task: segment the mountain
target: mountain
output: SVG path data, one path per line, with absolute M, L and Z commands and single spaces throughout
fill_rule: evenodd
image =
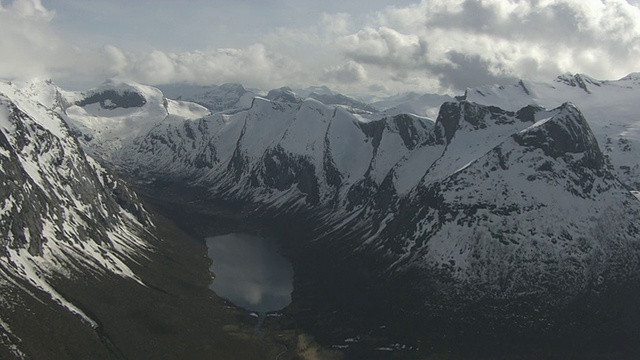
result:
M 0 244 L 0 285 L 3 289 L 0 299 L 3 311 L 0 317 L 0 354 L 7 350 L 15 356 L 25 356 L 22 340 L 24 325 L 39 321 L 35 316 L 42 315 L 36 310 L 29 314 L 20 312 L 23 304 L 35 301 L 43 302 L 41 293 L 48 295 L 54 304 L 49 306 L 61 307 L 76 315 L 89 328 L 99 327 L 96 319 L 61 293 L 56 284 L 56 277 L 76 278 L 87 272 L 97 277 L 109 273 L 144 284 L 128 264 L 149 250 L 150 245 L 144 233 L 151 223 L 147 213 L 126 185 L 110 174 L 80 148 L 68 126 L 52 109 L 66 107 L 65 95 L 48 82 L 28 84 L 0 83 L 0 175 L 2 206 L 0 217 L 2 240 Z M 35 100 L 32 94 L 49 98 L 48 107 Z
M 428 169 L 418 185 L 395 201 L 373 201 L 344 228 L 353 228 L 371 223 L 357 251 L 376 250 L 389 266 L 388 270 L 401 272 L 414 267 L 427 278 L 436 274 L 447 278 L 436 282 L 444 288 L 430 287 L 426 299 L 436 299 L 439 306 L 455 306 L 456 301 L 468 302 L 470 298 L 518 299 L 533 296 L 550 297 L 544 301 L 560 302 L 591 289 L 623 282 L 637 282 L 636 271 L 639 265 L 638 240 L 640 230 L 637 226 L 640 205 L 610 170 L 584 117 L 574 105 L 566 103 L 551 111 L 528 106 L 515 113 L 466 102 L 444 104 L 437 122 L 434 150 L 439 146 L 446 147 L 438 159 L 427 165 Z M 480 145 L 474 142 L 479 136 L 485 139 Z M 495 137 L 488 141 L 483 132 Z M 386 188 L 392 197 L 396 191 Z
M 94 89 L 75 95 L 79 99 L 65 108 L 63 116 L 72 126 L 75 132 L 82 135 L 78 139 L 87 151 L 103 161 L 110 163 L 118 163 L 117 159 L 111 158 L 116 154 L 118 149 L 125 148 L 130 145 L 129 141 L 146 134 L 153 128 L 164 122 L 181 122 L 186 119 L 196 119 L 211 113 L 208 109 L 195 103 L 185 102 L 168 99 L 158 89 L 130 82 L 115 79 L 111 79 Z M 85 119 L 84 123 L 72 122 L 77 118 Z
M 263 337 L 255 336 L 250 314 L 229 306 L 208 288 L 212 278 L 205 246 L 152 209 L 148 210 L 127 184 L 84 150 L 107 157 L 110 152 L 133 145 L 129 141 L 163 122 L 173 122 L 210 112 L 199 105 L 168 100 L 157 90 L 130 82 L 110 81 L 89 92 L 65 92 L 47 80 L 28 83 L 0 82 L 0 307 L 0 359 L 43 359 L 208 358 L 264 359 L 277 357 L 284 346 L 295 348 L 296 332 L 285 334 L 275 329 Z M 70 128 L 65 112 L 81 115 L 87 120 L 84 134 Z M 86 144 L 99 144 L 93 149 Z
M 170 84 L 157 86 L 167 98 L 192 102 L 199 104 L 214 112 L 242 110 L 247 108 L 251 100 L 256 94 L 245 89 L 241 84 L 233 83 L 228 83 L 220 85 L 216 85 L 202 86 L 186 84 Z
M 411 91 L 410 93 L 400 94 L 375 101 L 370 105 L 384 112 L 389 115 L 394 115 L 408 113 L 427 117 L 433 119 L 437 118 L 440 107 L 443 103 L 448 102 L 455 101 L 454 97 L 448 95 L 428 94 L 419 94 Z
M 231 113 L 248 109 L 253 98 L 261 95 L 256 92 L 249 91 L 239 84 L 228 83 L 230 84 L 202 86 L 185 84 L 169 84 L 157 86 L 167 98 L 197 103 L 207 108 L 213 112 L 222 112 Z M 287 87 L 269 90 L 264 97 L 270 100 L 279 102 L 298 103 L 307 98 L 315 99 L 327 105 L 340 105 L 351 112 L 377 112 L 377 108 L 348 96 L 334 92 L 325 86 L 317 86 L 304 89 L 294 89 Z
M 527 105 L 534 104 L 550 108 L 558 106 L 563 102 L 570 101 L 580 109 L 591 126 L 598 142 L 611 162 L 618 177 L 630 188 L 635 189 L 639 188 L 640 163 L 636 155 L 640 146 L 638 134 L 640 130 L 636 115 L 639 109 L 636 100 L 640 94 L 640 74 L 631 74 L 615 81 L 607 81 L 597 80 L 582 74 L 563 74 L 550 83 L 545 83 L 522 80 L 512 86 L 485 86 L 466 90 L 464 99 L 481 104 L 490 105 L 513 111 Z
M 326 105 L 336 105 L 351 113 L 359 113 L 364 114 L 377 112 L 378 110 L 372 106 L 363 102 L 341 94 L 332 92 L 331 90 L 326 87 L 313 87 L 308 89 L 302 90 L 302 96 L 287 86 L 282 88 L 270 90 L 265 98 L 272 101 L 297 104 L 301 103 L 304 99 L 314 99 Z
M 199 201 L 224 201 L 235 204 L 253 220 L 270 224 L 288 236 L 287 248 L 299 275 L 293 299 L 300 323 L 310 330 L 329 320 L 325 341 L 330 344 L 353 335 L 376 334 L 390 327 L 418 342 L 440 338 L 454 348 L 467 345 L 517 348 L 531 340 L 543 345 L 554 339 L 563 345 L 579 343 L 601 350 L 628 345 L 635 331 L 624 320 L 640 318 L 633 304 L 638 298 L 640 266 L 640 204 L 629 190 L 636 183 L 635 168 L 639 163 L 632 136 L 635 122 L 633 95 L 639 86 L 633 75 L 615 82 L 598 81 L 582 76 L 565 75 L 551 84 L 522 81 L 511 87 L 493 86 L 467 90 L 464 96 L 441 105 L 435 121 L 422 116 L 391 111 L 354 113 L 341 105 L 329 105 L 312 98 L 303 99 L 287 87 L 273 90 L 265 97 L 254 97 L 245 110 L 211 114 L 194 104 L 167 100 L 159 90 L 128 82 L 111 82 L 75 98 L 62 115 L 85 150 L 123 176 L 151 188 L 170 183 L 184 191 L 199 191 Z

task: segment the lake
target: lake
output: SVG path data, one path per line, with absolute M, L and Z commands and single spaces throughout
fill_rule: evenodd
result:
M 290 304 L 293 287 L 293 270 L 291 264 L 278 253 L 278 246 L 274 240 L 258 236 L 240 233 L 235 233 L 207 238 L 208 255 L 212 260 L 211 271 L 216 275 L 210 287 L 218 295 L 245 309 L 261 313 L 280 310 Z

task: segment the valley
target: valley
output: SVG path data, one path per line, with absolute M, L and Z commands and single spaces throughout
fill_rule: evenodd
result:
M 139 358 L 143 354 L 256 358 L 343 358 L 351 359 L 455 357 L 532 358 L 549 355 L 586 358 L 602 356 L 622 358 L 638 352 L 636 322 L 640 317 L 635 305 L 640 299 L 640 204 L 633 193 L 638 158 L 630 156 L 639 145 L 634 130 L 632 110 L 612 105 L 610 122 L 583 97 L 607 104 L 613 96 L 627 100 L 636 94 L 636 77 L 630 76 L 615 82 L 588 82 L 597 88 L 587 92 L 575 83 L 584 76 L 561 76 L 552 84 L 520 83 L 511 88 L 469 90 L 464 96 L 440 105 L 436 120 L 421 114 L 375 111 L 336 95 L 341 104 L 325 104 L 315 98 L 303 98 L 286 88 L 271 90 L 266 97 L 238 93 L 239 86 L 218 87 L 216 96 L 228 89 L 234 94 L 221 97 L 229 108 L 218 113 L 195 103 L 169 99 L 157 88 L 114 79 L 86 92 L 66 92 L 50 82 L 3 83 L 3 158 L 7 199 L 21 199 L 2 216 L 7 233 L 5 279 L 30 282 L 40 295 L 24 292 L 16 299 L 6 296 L 18 310 L 21 302 L 42 298 L 41 290 L 81 320 L 71 328 L 100 344 L 97 357 Z M 251 304 L 211 285 L 211 262 L 226 250 L 206 245 L 208 238 L 240 233 L 278 241 L 278 253 L 292 265 L 293 289 L 285 285 L 286 302 L 272 309 L 250 309 Z M 8 350 L 31 338 L 27 329 L 43 317 L 37 314 L 22 327 L 4 325 Z M 69 357 L 82 357 L 97 346 L 68 344 Z M 572 102 L 551 103 L 555 95 L 580 102 L 585 111 Z M 26 346 L 24 350 L 36 355 L 41 348 Z M 2 314 L 2 321 L 17 322 L 16 318 Z M 250 263 L 230 273 L 244 272 Z
M 621 318 L 633 319 L 637 317 L 636 304 L 640 299 L 640 291 L 627 288 L 613 288 L 604 293 L 578 296 L 555 313 L 543 314 L 539 305 L 544 299 L 522 297 L 515 301 L 495 301 L 477 302 L 452 316 L 435 307 L 432 312 L 419 311 L 424 305 L 409 284 L 420 284 L 421 274 L 402 274 L 389 279 L 382 278 L 376 271 L 378 264 L 355 261 L 339 248 L 331 248 L 308 241 L 314 236 L 312 219 L 302 217 L 270 217 L 258 214 L 253 204 L 218 199 L 204 200 L 203 190 L 162 182 L 161 185 L 136 188 L 150 207 L 170 218 L 175 218 L 183 229 L 190 229 L 195 238 L 201 239 L 219 229 L 224 233 L 241 231 L 264 234 L 283 240 L 283 254 L 291 261 L 294 268 L 294 288 L 291 305 L 276 313 L 278 317 L 268 317 L 263 326 L 265 333 L 309 334 L 320 344 L 327 357 L 354 359 L 387 359 L 391 356 L 407 359 L 419 359 L 444 357 L 463 358 L 482 356 L 507 359 L 513 358 L 534 359 L 547 356 L 578 357 L 585 359 L 611 358 L 630 359 L 637 350 L 635 321 L 620 323 Z M 494 311 L 518 313 L 517 317 L 493 317 Z M 610 310 L 594 316 L 593 307 Z M 250 323 L 258 321 L 246 313 Z M 159 199 L 148 192 L 152 188 Z M 215 224 L 228 224 L 224 228 Z

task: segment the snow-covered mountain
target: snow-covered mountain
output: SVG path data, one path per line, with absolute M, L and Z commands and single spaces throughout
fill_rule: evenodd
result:
M 372 258 L 385 265 L 378 269 L 380 277 L 389 272 L 418 271 L 426 280 L 436 273 L 447 279 L 442 291 L 430 295 L 462 294 L 510 299 L 528 291 L 541 295 L 560 287 L 569 297 L 604 282 L 635 281 L 640 266 L 637 239 L 640 204 L 610 170 L 608 158 L 615 159 L 615 151 L 605 156 L 586 119 L 576 105 L 564 102 L 549 110 L 520 99 L 520 109 L 510 99 L 506 110 L 465 100 L 442 105 L 437 121 L 412 115 L 355 115 L 338 106 L 329 106 L 312 99 L 301 100 L 288 88 L 270 92 L 271 100 L 255 97 L 249 109 L 231 115 L 219 114 L 192 120 L 159 122 L 144 135 L 133 134 L 127 144 L 106 158 L 117 159 L 119 168 L 149 178 L 159 176 L 185 180 L 210 188 L 213 195 L 244 200 L 260 206 L 264 213 L 281 214 L 307 213 L 314 218 L 315 233 L 328 244 L 350 239 L 339 248 L 349 248 L 354 257 Z M 79 132 L 93 122 L 78 111 L 66 111 L 70 121 Z M 627 115 L 606 121 L 634 126 L 628 110 L 602 110 L 602 114 Z M 485 90 L 467 91 L 467 99 L 476 99 L 482 92 L 486 103 L 492 103 Z M 571 95 L 575 88 L 562 82 L 561 86 Z M 621 230 L 610 234 L 611 227 Z
M 331 94 L 311 92 L 307 97 L 317 100 L 327 105 L 338 105 L 344 108 L 348 111 L 352 113 L 374 113 L 379 110 L 368 104 L 350 97 L 337 93 L 329 93 Z
M 443 105 L 437 122 L 434 143 L 426 146 L 441 154 L 437 159 L 425 161 L 427 170 L 420 183 L 403 196 L 391 184 L 380 189 L 387 197 L 374 198 L 358 215 L 343 226 L 350 231 L 367 231 L 355 251 L 378 252 L 392 270 L 402 272 L 414 267 L 426 277 L 445 277 L 434 280 L 440 285 L 428 284 L 429 292 L 425 297 L 441 306 L 456 304 L 456 297 L 483 299 L 510 299 L 540 296 L 549 301 L 563 302 L 575 295 L 620 282 L 638 282 L 637 271 L 640 265 L 640 229 L 637 225 L 640 214 L 640 204 L 610 170 L 584 117 L 574 105 L 566 103 L 551 111 L 529 106 L 515 113 L 463 101 Z M 484 141 L 479 144 L 475 141 L 479 136 Z
M 406 113 L 415 114 L 421 116 L 425 116 L 436 119 L 441 105 L 446 102 L 455 101 L 454 97 L 448 95 L 430 94 L 419 94 L 411 91 L 410 93 L 400 94 L 375 101 L 370 105 L 384 112 L 389 115 L 394 115 Z
M 364 111 L 355 113 L 342 104 L 330 105 L 311 98 L 303 99 L 287 87 L 270 91 L 266 98 L 254 96 L 244 110 L 213 113 L 193 103 L 168 100 L 159 90 L 129 82 L 111 81 L 86 93 L 62 94 L 48 108 L 60 112 L 85 150 L 127 177 L 151 182 L 158 179 L 209 189 L 209 197 L 245 202 L 253 208 L 256 216 L 272 219 L 304 219 L 307 246 L 321 248 L 336 261 L 361 264 L 378 284 L 392 284 L 395 279 L 413 279 L 408 290 L 416 314 L 449 314 L 472 308 L 470 318 L 480 322 L 478 315 L 500 319 L 508 318 L 524 326 L 560 326 L 561 319 L 554 315 L 579 298 L 589 299 L 616 288 L 640 289 L 640 204 L 629 190 L 637 189 L 640 161 L 635 134 L 637 122 L 635 96 L 640 86 L 634 74 L 614 82 L 598 81 L 582 76 L 562 76 L 551 84 L 522 81 L 511 87 L 492 86 L 468 90 L 464 96 L 441 105 L 436 119 L 425 116 L 444 97 L 414 97 L 380 113 Z
M 249 106 L 252 98 L 258 94 L 245 89 L 241 84 L 233 83 L 218 85 L 201 86 L 186 84 L 170 84 L 157 86 L 167 98 L 192 102 L 199 104 L 214 112 L 245 110 Z
M 79 139 L 89 153 L 108 163 L 118 163 L 117 159 L 111 158 L 118 154 L 120 149 L 129 147 L 133 139 L 144 136 L 150 132 L 153 128 L 164 122 L 176 122 L 181 124 L 185 119 L 198 119 L 211 113 L 208 109 L 198 104 L 167 99 L 158 89 L 126 81 L 112 79 L 107 81 L 100 86 L 85 93 L 75 94 L 76 101 L 65 108 L 63 115 L 73 126 L 75 132 L 82 135 Z M 74 122 L 73 119 L 83 119 L 83 122 Z
M 486 86 L 467 90 L 464 96 L 466 100 L 481 104 L 490 105 L 513 111 L 530 104 L 540 105 L 549 108 L 555 107 L 566 101 L 570 101 L 580 109 L 589 123 L 601 147 L 613 166 L 618 177 L 628 186 L 637 190 L 640 186 L 640 159 L 637 154 L 640 149 L 640 106 L 637 100 L 640 96 L 640 75 L 635 73 L 614 81 L 597 80 L 582 74 L 563 74 L 550 83 L 544 83 L 522 80 L 511 86 Z
M 82 279 L 108 273 L 131 279 L 143 285 L 142 280 L 128 266 L 151 248 L 143 234 L 151 224 L 146 212 L 126 185 L 114 177 L 81 149 L 74 135 L 58 113 L 74 100 L 74 93 L 65 93 L 49 82 L 19 83 L 0 82 L 0 189 L 2 204 L 0 208 L 0 305 L 0 348 L 11 349 L 16 358 L 23 356 L 20 337 L 25 334 L 12 332 L 18 323 L 30 323 L 37 314 L 24 312 L 24 304 L 29 301 L 42 301 L 35 292 L 45 292 L 56 303 L 82 319 L 88 327 L 98 327 L 94 318 L 63 295 L 53 281 L 60 277 Z
M 350 97 L 333 91 L 325 86 L 317 86 L 304 89 L 293 89 L 288 86 L 270 90 L 261 95 L 257 90 L 251 91 L 247 90 L 240 84 L 230 84 L 202 86 L 185 84 L 168 84 L 157 86 L 167 98 L 176 100 L 193 102 L 201 105 L 214 112 L 234 113 L 239 111 L 249 109 L 252 99 L 257 96 L 263 96 L 268 99 L 279 102 L 299 103 L 308 98 L 315 99 L 327 105 L 339 105 L 352 113 L 366 113 L 377 112 L 378 108 Z

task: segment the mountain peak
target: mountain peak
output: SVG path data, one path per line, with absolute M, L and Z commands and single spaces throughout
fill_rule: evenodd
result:
M 578 87 L 582 89 L 591 95 L 591 91 L 590 87 L 591 85 L 599 87 L 605 82 L 597 80 L 587 75 L 578 73 L 574 75 L 570 73 L 566 73 L 557 77 L 555 80 L 557 82 L 563 83 L 572 87 Z
M 273 89 L 269 91 L 266 97 L 267 99 L 278 102 L 295 103 L 299 103 L 302 101 L 301 97 L 297 94 L 289 87 L 282 87 L 278 89 Z
M 556 158 L 572 154 L 576 155 L 580 154 L 584 154 L 580 160 L 581 165 L 593 169 L 598 169 L 602 167 L 604 163 L 604 157 L 598 145 L 598 143 L 589 125 L 583 115 L 577 107 L 571 103 L 567 102 L 552 111 L 554 115 L 546 119 L 540 120 L 530 127 L 515 135 L 513 139 L 521 145 L 536 147 L 542 149 L 546 155 Z
M 248 92 L 247 91 L 246 89 L 242 84 L 238 83 L 225 83 L 221 85 L 220 84 L 219 88 L 226 91 L 231 92 L 233 92 L 239 95 L 241 95 Z
M 448 102 L 442 105 L 437 119 L 436 124 L 441 126 L 444 132 L 442 135 L 445 137 L 447 144 L 451 142 L 457 131 L 465 127 L 469 127 L 475 130 L 484 129 L 492 125 L 510 124 L 514 124 L 517 120 L 523 122 L 532 121 L 535 117 L 535 113 L 537 108 L 525 109 L 526 111 L 515 113 L 510 111 L 506 111 L 494 106 L 489 106 L 483 105 L 473 102 L 464 100 L 456 102 Z
M 148 102 L 158 103 L 160 104 L 164 102 L 164 96 L 160 90 L 150 86 L 142 85 L 132 81 L 115 78 L 110 78 L 97 87 L 90 90 L 86 93 L 84 98 L 76 103 L 80 106 L 84 106 L 99 103 L 101 108 L 111 110 L 117 108 L 131 108 L 142 107 Z
M 629 74 L 620 79 L 619 81 L 639 81 L 640 79 L 640 72 L 633 72 Z

